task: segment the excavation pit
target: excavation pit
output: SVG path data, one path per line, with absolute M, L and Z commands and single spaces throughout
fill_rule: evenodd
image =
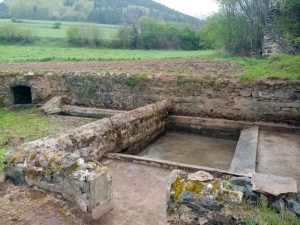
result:
M 225 170 L 229 170 L 231 163 L 235 150 L 238 141 L 207 137 L 195 134 L 188 133 L 184 133 L 171 130 L 164 135 L 148 146 L 141 152 L 136 155 L 147 158 L 164 160 L 200 166 L 215 168 Z

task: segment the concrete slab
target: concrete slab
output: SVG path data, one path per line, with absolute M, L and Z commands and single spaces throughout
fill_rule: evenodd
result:
M 245 129 L 241 131 L 240 137 L 238 141 L 234 156 L 229 171 L 232 172 L 242 174 L 250 177 L 255 173 L 256 165 L 256 161 L 257 151 L 258 141 L 259 127 L 254 127 L 246 129 Z
M 101 219 L 97 221 L 97 224 L 106 225 L 166 225 L 166 186 L 171 170 L 136 164 L 128 162 L 123 162 L 118 160 L 106 159 L 102 159 L 100 162 L 104 165 L 112 169 L 114 203 L 114 209 L 108 213 L 104 215 Z
M 183 133 L 173 132 L 169 132 L 157 140 L 152 144 L 147 147 L 140 153 L 137 155 L 147 158 L 166 160 L 176 162 L 207 167 L 220 169 L 223 170 L 228 170 L 230 166 L 237 142 L 236 141 L 214 138 L 206 137 L 194 134 Z
M 300 188 L 300 170 L 299 166 L 300 158 L 300 135 L 287 134 L 274 132 L 260 131 L 259 134 L 258 151 L 257 162 L 258 160 L 256 172 L 260 173 L 294 178 L 298 183 L 298 188 Z
M 261 174 L 255 173 L 257 174 L 254 174 L 251 180 L 251 184 L 253 185 L 252 190 L 255 191 L 263 193 L 270 194 L 275 196 L 279 196 L 280 194 L 293 193 L 297 193 L 297 188 L 296 181 L 292 178 L 287 177 L 283 177 L 272 175 Z

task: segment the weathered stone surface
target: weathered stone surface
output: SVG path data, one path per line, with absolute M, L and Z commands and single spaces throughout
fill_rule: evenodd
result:
M 62 100 L 62 96 L 55 96 L 53 97 L 43 105 L 40 109 L 41 110 L 48 114 L 55 114 L 60 112 L 61 110 L 60 105 L 61 107 Z
M 188 175 L 188 179 L 193 180 L 201 181 L 202 182 L 206 181 L 210 181 L 214 179 L 214 178 L 211 174 L 204 171 L 196 171 L 198 172 L 194 173 Z
M 280 199 L 277 199 L 277 200 L 273 202 L 270 204 L 271 208 L 275 209 L 278 213 L 279 212 L 285 208 L 285 204 L 284 200 Z
M 293 212 L 299 217 L 300 217 L 300 203 L 296 201 L 288 201 L 287 206 L 288 209 Z
M 242 174 L 246 176 L 250 176 L 250 177 L 255 173 L 256 165 L 256 157 L 257 153 L 258 139 L 259 127 L 254 127 L 246 129 L 245 129 L 241 132 L 232 162 L 230 168 L 230 172 Z
M 257 173 L 252 176 L 251 182 L 253 186 L 252 190 L 263 193 L 270 194 L 275 196 L 279 196 L 280 194 L 291 193 L 296 193 L 297 191 L 297 185 L 295 180 L 291 178 L 277 176 L 271 175 L 259 174 Z
M 4 175 L 3 177 L 0 173 L 0 191 L 3 189 L 4 185 Z
M 167 220 L 180 223 L 195 224 L 203 224 L 214 221 L 223 221 L 225 218 L 221 214 L 216 217 L 216 213 L 221 211 L 221 210 L 225 204 L 240 204 L 242 200 L 243 194 L 242 192 L 232 190 L 230 182 L 212 178 L 211 174 L 200 171 L 196 173 L 186 175 L 185 171 L 175 170 L 171 174 L 167 188 Z

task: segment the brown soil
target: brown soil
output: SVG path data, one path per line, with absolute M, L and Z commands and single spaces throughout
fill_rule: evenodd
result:
M 234 61 L 224 60 L 214 60 L 192 59 L 161 59 L 157 60 L 151 59 L 153 60 L 141 60 L 119 61 L 103 61 L 73 62 L 35 62 L 13 63 L 0 63 L 0 71 L 57 71 L 55 72 L 64 71 L 99 71 L 118 72 L 145 73 L 143 72 L 154 74 L 177 74 L 177 73 L 205 75 L 215 75 L 232 76 L 240 73 L 242 69 Z

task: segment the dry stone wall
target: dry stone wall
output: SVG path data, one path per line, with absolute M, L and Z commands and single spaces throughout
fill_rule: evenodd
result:
M 100 73 L 66 73 L 62 75 L 30 76 L 0 76 L 0 81 L 3 85 L 0 88 L 0 105 L 10 106 L 13 102 L 10 87 L 17 84 L 26 84 L 32 87 L 33 102 L 36 103 L 47 100 L 57 94 L 62 94 L 64 103 L 75 105 L 79 105 L 112 109 L 118 109 L 129 110 L 147 105 L 165 99 L 171 99 L 173 102 L 172 114 L 235 120 L 256 121 L 267 121 L 289 123 L 289 124 L 300 125 L 300 82 L 293 82 L 286 80 L 268 80 L 244 81 L 233 78 L 229 78 L 217 79 L 213 77 L 181 76 L 162 76 L 156 75 L 150 76 L 136 76 L 128 74 Z
M 275 25 L 276 16 L 280 15 L 280 13 L 279 9 L 274 9 L 270 11 L 269 11 L 266 18 L 265 34 L 263 40 L 262 50 L 263 54 L 262 55 L 267 57 L 269 56 L 281 54 L 285 53 L 286 54 L 294 54 L 299 53 L 299 49 L 300 47 L 299 45 L 290 43 L 286 40 L 285 40 L 284 36 Z

